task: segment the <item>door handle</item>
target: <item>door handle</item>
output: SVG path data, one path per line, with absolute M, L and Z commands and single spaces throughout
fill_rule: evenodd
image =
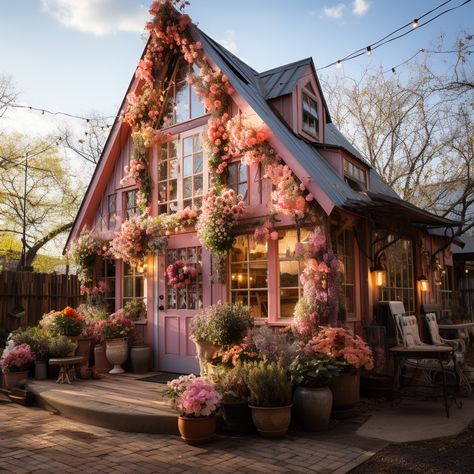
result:
M 162 305 L 161 305 L 158 307 L 159 311 L 163 311 L 164 310 L 164 306 Z

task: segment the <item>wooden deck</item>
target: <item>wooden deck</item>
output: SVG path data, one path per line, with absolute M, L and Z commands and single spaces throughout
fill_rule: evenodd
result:
M 122 431 L 152 433 L 177 434 L 177 413 L 170 408 L 168 401 L 163 400 L 161 392 L 166 385 L 138 380 L 156 373 L 140 374 L 125 374 L 118 375 L 104 375 L 100 380 L 77 380 L 73 385 L 61 384 L 56 384 L 54 380 L 47 380 L 43 381 L 33 380 L 28 383 L 28 387 L 35 393 L 38 404 L 45 409 L 69 418 L 86 423 Z

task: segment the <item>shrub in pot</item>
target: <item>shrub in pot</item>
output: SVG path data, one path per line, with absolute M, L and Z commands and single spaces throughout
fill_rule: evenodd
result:
M 291 380 L 286 369 L 276 362 L 270 362 L 264 360 L 245 364 L 245 381 L 249 390 L 249 403 L 252 413 L 252 418 L 257 430 L 262 437 L 275 438 L 284 436 L 288 430 L 291 419 L 291 415 L 292 385 Z
M 198 377 L 192 375 L 182 376 L 167 383 L 167 388 L 163 391 L 163 396 L 169 399 L 174 407 L 179 412 L 178 427 L 182 439 L 188 444 L 193 445 L 198 445 L 203 444 L 211 440 L 215 432 L 216 421 L 215 414 L 220 404 L 221 396 L 217 390 L 213 382 L 204 377 Z
M 30 345 L 35 361 L 35 378 L 39 380 L 43 380 L 47 378 L 47 362 L 49 351 L 49 345 L 51 338 L 48 331 L 39 327 L 30 328 Z
M 324 428 L 328 425 L 332 408 L 332 393 L 328 386 L 332 379 L 338 375 L 341 369 L 339 364 L 331 358 L 326 356 L 319 356 L 303 351 L 295 357 L 289 368 L 293 384 L 296 386 L 293 395 L 294 407 L 294 411 L 298 421 L 307 431 L 316 431 Z
M 6 349 L 2 352 L 2 357 L 0 361 L 0 364 L 3 374 L 4 387 L 8 389 L 17 387 L 25 383 L 28 377 L 28 369 L 34 359 L 30 346 L 27 344 L 14 345 L 14 341 L 10 341 L 7 345 Z
M 50 325 L 49 329 L 52 335 L 59 336 L 57 335 L 66 336 L 75 342 L 82 331 L 85 323 L 84 318 L 77 313 L 73 308 L 67 306 L 64 310 L 58 313 L 55 313 L 54 317 Z
M 50 358 L 62 358 L 69 357 L 73 356 L 77 347 L 77 344 L 71 341 L 68 337 L 64 336 L 57 336 L 50 339 L 49 344 L 49 354 Z
M 133 321 L 144 320 L 147 316 L 147 309 L 146 304 L 143 298 L 135 298 L 130 300 L 124 305 L 123 310 L 124 315 Z

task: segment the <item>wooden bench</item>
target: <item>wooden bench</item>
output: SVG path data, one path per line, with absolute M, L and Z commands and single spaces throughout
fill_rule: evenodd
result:
M 59 375 L 55 383 L 65 383 L 72 384 L 73 381 L 77 379 L 76 374 L 75 366 L 83 363 L 86 361 L 86 357 L 82 356 L 73 356 L 75 357 L 56 358 L 49 359 L 49 365 L 55 366 L 59 366 Z

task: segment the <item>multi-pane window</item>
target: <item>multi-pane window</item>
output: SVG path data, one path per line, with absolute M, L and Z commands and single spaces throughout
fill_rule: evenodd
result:
M 443 269 L 439 270 L 440 276 L 439 280 L 436 280 L 435 283 L 439 289 L 440 293 L 439 298 L 443 310 L 447 310 L 451 309 L 453 288 L 452 282 L 453 268 L 452 266 L 447 266 Z
M 255 317 L 264 318 L 268 317 L 268 256 L 266 244 L 257 244 L 252 235 L 239 235 L 231 251 L 231 298 L 232 302 L 240 302 L 251 307 L 251 314 Z
M 362 167 L 357 165 L 346 159 L 344 159 L 344 174 L 345 178 L 351 181 L 355 181 L 359 184 L 363 186 L 363 188 L 367 188 L 367 178 L 366 171 Z
M 179 260 L 187 262 L 197 270 L 196 276 L 191 283 L 183 288 L 178 288 L 175 286 L 168 286 L 167 291 L 167 309 L 173 309 L 178 310 L 185 309 L 192 310 L 201 309 L 203 306 L 202 268 L 202 248 L 199 246 L 168 250 L 167 255 L 167 266 Z
M 200 134 L 196 134 L 191 136 L 187 137 L 182 140 L 182 168 L 183 200 L 183 208 L 200 208 L 202 203 L 203 187 L 203 155 Z
M 228 167 L 227 185 L 237 193 L 243 196 L 244 201 L 247 201 L 248 189 L 248 170 L 246 165 L 238 161 L 239 162 L 230 163 Z
M 104 296 L 105 302 L 107 309 L 111 313 L 115 311 L 115 281 L 116 273 L 115 260 L 110 260 L 106 259 L 104 262 L 104 274 L 105 292 Z
M 165 114 L 165 121 L 167 125 L 170 125 L 185 121 L 202 116 L 205 112 L 203 104 L 196 94 L 192 86 L 186 79 L 187 75 L 193 72 L 199 74 L 199 70 L 196 65 L 189 65 L 185 60 L 180 60 L 177 66 L 174 81 L 170 88 Z
M 331 233 L 333 250 L 338 259 L 340 264 L 341 284 L 344 296 L 344 302 L 347 320 L 354 319 L 355 315 L 355 282 L 354 259 L 354 233 L 352 229 L 339 230 L 334 226 Z
M 169 214 L 178 210 L 178 168 L 177 145 L 176 141 L 170 141 L 161 145 L 158 168 L 158 188 L 159 214 Z
M 406 313 L 414 314 L 415 310 L 415 288 L 414 279 L 413 256 L 412 243 L 410 240 L 400 239 L 385 249 L 386 285 L 380 287 L 379 299 L 389 301 L 403 301 Z
M 136 195 L 137 191 L 135 190 L 130 190 L 132 191 L 127 191 L 124 195 L 124 202 L 125 218 L 128 219 L 133 215 L 136 214 L 138 209 L 136 201 Z
M 298 235 L 295 229 L 281 232 L 278 244 L 279 276 L 280 308 L 280 317 L 283 318 L 293 316 L 295 306 L 298 300 L 302 295 L 302 290 L 300 280 L 301 273 L 304 267 L 304 263 L 297 260 L 295 256 L 295 247 L 298 241 Z M 300 241 L 304 242 L 307 238 L 310 232 L 308 229 L 300 229 Z
M 319 120 L 317 108 L 317 102 L 311 97 L 307 94 L 303 92 L 302 99 L 303 125 L 303 130 L 313 135 L 318 135 L 319 129 Z
M 107 196 L 107 229 L 109 230 L 113 230 L 115 229 L 116 221 L 116 194 L 112 194 Z
M 126 263 L 123 263 L 123 300 L 122 305 L 124 305 L 129 301 L 133 299 L 141 298 L 145 298 L 145 277 L 143 271 L 139 271 L 139 269 L 133 267 Z

